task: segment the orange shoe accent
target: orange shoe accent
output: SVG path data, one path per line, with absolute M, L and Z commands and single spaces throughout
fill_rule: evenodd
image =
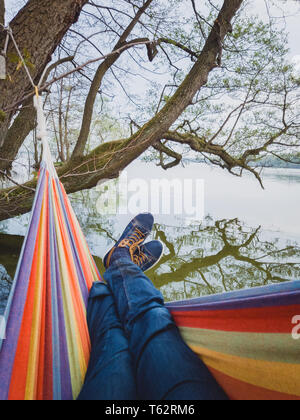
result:
M 139 248 L 139 252 L 138 256 L 137 254 L 133 256 L 133 262 L 140 267 L 146 262 L 148 257 L 143 253 L 142 253 Z
M 135 228 L 135 230 L 133 234 L 129 237 L 121 241 L 119 245 L 112 248 L 107 258 L 107 267 L 109 267 L 112 256 L 115 250 L 119 248 L 128 248 L 129 250 L 130 256 L 132 261 L 134 262 L 135 255 L 134 255 L 137 248 L 140 244 L 142 244 L 145 239 L 146 235 L 137 228 Z

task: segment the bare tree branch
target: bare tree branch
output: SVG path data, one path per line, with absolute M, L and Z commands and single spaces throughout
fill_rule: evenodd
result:
M 7 160 L 0 160 L 0 170 L 9 172 L 11 168 L 12 164 L 16 158 L 21 147 L 23 143 L 26 138 L 35 127 L 36 112 L 31 97 L 24 102 L 20 111 L 18 115 L 15 119 L 12 125 L 9 129 L 7 133 L 5 141 L 2 147 L 0 147 L 0 156 L 5 156 Z M 60 65 L 67 62 L 72 61 L 75 57 L 67 57 L 57 61 L 48 67 L 43 76 L 43 81 L 47 80 L 51 72 Z
M 73 152 L 72 158 L 76 158 L 83 155 L 88 138 L 90 130 L 94 106 L 97 94 L 102 83 L 103 78 L 107 72 L 119 58 L 120 54 L 133 46 L 141 43 L 150 44 L 149 39 L 137 40 L 127 43 L 125 42 L 130 34 L 147 8 L 152 4 L 152 0 L 147 0 L 143 6 L 138 11 L 119 39 L 113 50 L 112 54 L 107 57 L 99 67 L 96 73 L 92 83 L 85 103 L 85 107 L 79 137 Z
M 160 152 L 160 162 L 159 166 L 160 166 L 165 170 L 167 170 L 179 165 L 182 160 L 182 155 L 172 150 L 164 144 L 162 142 L 158 142 L 152 146 L 154 149 Z M 173 161 L 167 164 L 165 164 L 163 156 L 164 154 L 174 159 Z
M 131 42 L 127 43 L 118 49 L 108 54 L 88 61 L 81 65 L 76 67 L 69 71 L 52 79 L 48 82 L 39 87 L 39 92 L 42 92 L 46 90 L 52 85 L 57 82 L 70 76 L 75 73 L 79 72 L 89 65 L 97 62 L 111 57 L 118 56 L 123 52 L 133 47 L 145 45 L 153 43 L 148 39 L 144 38 L 142 39 L 134 40 Z M 12 112 L 13 110 L 17 110 L 20 105 L 25 101 L 31 98 L 35 95 L 35 92 L 32 92 L 26 95 L 16 102 L 12 104 L 8 105 L 8 107 L 3 109 L 4 112 Z
M 35 126 L 35 120 L 36 114 L 32 98 L 29 98 L 23 105 L 18 115 L 15 119 L 12 125 L 9 129 L 6 136 L 6 140 L 3 145 L 0 149 L 0 156 L 5 156 L 7 160 L 0 160 L 0 166 L 1 172 L 9 172 L 16 157 L 25 139 L 34 128 Z
M 31 78 L 36 82 L 40 77 L 46 66 L 50 62 L 53 53 L 70 27 L 77 21 L 83 7 L 87 2 L 87 0 L 52 0 L 49 4 L 49 0 L 28 0 L 25 5 L 14 18 L 10 23 L 10 27 L 14 36 L 17 45 L 21 52 L 26 52 L 31 65 Z M 15 62 L 8 60 L 7 67 L 7 72 L 10 77 L 0 83 L 0 109 L 2 112 L 2 117 L 0 123 L 0 144 L 3 145 L 9 126 L 19 107 L 10 107 L 11 102 L 21 104 L 20 99 L 26 97 L 26 93 L 32 89 L 31 83 L 25 73 L 23 68 L 20 69 Z M 13 43 L 9 41 L 7 55 L 15 54 L 15 47 Z M 2 46 L 4 42 L 6 34 L 0 33 L 0 42 Z
M 35 189 L 27 186 L 26 185 L 22 185 L 13 180 L 11 177 L 4 172 L 0 170 L 0 174 L 4 177 L 6 178 L 11 182 L 22 189 L 30 191 L 35 193 Z

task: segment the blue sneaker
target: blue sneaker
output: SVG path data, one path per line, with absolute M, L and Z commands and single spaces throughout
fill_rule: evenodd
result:
M 141 246 L 138 246 L 134 254 L 133 258 L 133 262 L 141 268 L 143 272 L 145 272 L 153 268 L 157 265 L 163 255 L 164 247 L 161 241 L 153 241 Z
M 105 256 L 103 261 L 106 269 L 108 269 L 110 265 L 112 256 L 115 250 L 119 248 L 124 248 L 128 249 L 132 260 L 136 251 L 138 246 L 142 245 L 147 238 L 150 234 L 153 228 L 154 222 L 154 217 L 149 213 L 139 215 L 131 221 L 116 244 Z

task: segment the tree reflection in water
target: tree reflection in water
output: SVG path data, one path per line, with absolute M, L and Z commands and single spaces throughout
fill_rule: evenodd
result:
M 300 247 L 297 243 L 269 235 L 269 239 L 261 227 L 251 229 L 238 219 L 215 221 L 208 216 L 203 223 L 177 227 L 155 224 L 153 237 L 162 241 L 165 246 L 165 253 L 157 266 L 147 273 L 157 287 L 161 289 L 167 301 L 194 298 L 200 296 L 288 281 L 299 279 L 300 275 Z M 16 267 L 23 239 L 22 237 L 2 235 L 0 237 L 0 314 L 2 312 Z M 117 235 L 115 226 L 111 219 L 100 218 L 93 215 L 82 212 L 80 220 L 89 241 L 101 243 L 104 248 L 114 240 Z M 101 272 L 105 271 L 99 255 L 95 260 Z
M 300 248 L 298 244 L 273 238 L 266 241 L 265 235 L 260 227 L 253 229 L 245 226 L 239 219 L 214 221 L 208 216 L 203 224 L 177 228 L 158 225 L 155 226 L 155 236 L 165 244 L 165 254 L 159 264 L 149 273 L 149 277 L 154 281 L 155 285 L 161 289 L 167 300 L 178 300 L 198 297 L 203 295 L 212 294 L 294 280 L 300 276 Z

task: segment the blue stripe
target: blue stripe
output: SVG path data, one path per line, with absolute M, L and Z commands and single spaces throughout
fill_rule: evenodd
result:
M 206 296 L 200 298 L 177 302 L 171 302 L 166 305 L 170 310 L 175 311 L 216 310 L 228 309 L 251 308 L 269 306 L 273 306 L 300 305 L 300 281 L 295 281 L 293 282 L 289 282 L 250 289 L 243 290 L 214 295 Z

